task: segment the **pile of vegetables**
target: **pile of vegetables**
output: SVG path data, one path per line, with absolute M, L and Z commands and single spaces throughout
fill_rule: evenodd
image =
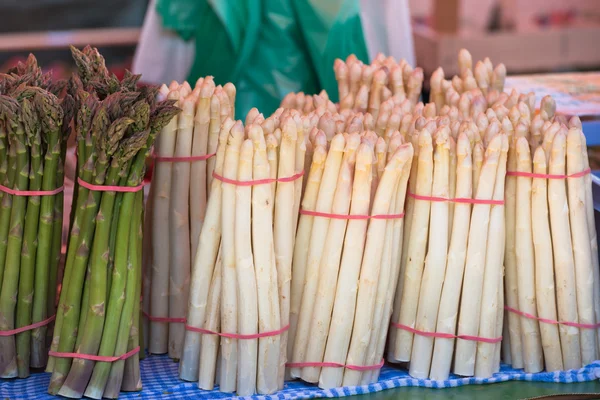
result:
M 139 323 L 142 269 L 142 241 L 143 195 L 141 191 L 146 157 L 157 135 L 180 110 L 170 101 L 161 97 L 157 88 L 146 87 L 138 88 L 139 76 L 127 73 L 122 82 L 107 72 L 103 58 L 96 49 L 87 47 L 82 51 L 72 48 L 72 53 L 79 72 L 69 80 L 68 93 L 73 99 L 74 130 L 77 137 L 77 184 L 72 210 L 72 221 L 61 293 L 47 371 L 52 372 L 48 392 L 71 398 L 117 398 L 121 390 L 141 390 L 139 367 Z
M 192 262 L 197 252 L 199 238 L 205 216 L 207 199 L 210 192 L 216 160 L 214 156 L 217 149 L 220 127 L 227 117 L 234 118 L 235 88 L 231 83 L 216 87 L 211 76 L 197 81 L 193 90 L 187 82 L 180 85 L 174 81 L 169 87 L 163 86 L 160 93 L 175 101 L 183 111 L 178 117 L 173 118 L 163 134 L 159 136 L 154 156 L 155 163 L 153 183 L 150 190 L 146 230 L 144 296 L 145 325 L 148 329 L 147 342 L 150 353 L 157 354 L 168 353 L 170 357 L 177 360 L 181 359 L 185 333 L 183 321 L 186 317 Z
M 47 360 L 47 347 L 46 332 L 55 312 L 56 283 L 61 252 L 63 195 L 62 191 L 66 146 L 72 112 L 72 100 L 68 95 L 61 100 L 57 97 L 62 91 L 62 82 L 52 83 L 50 75 L 42 73 L 34 56 L 30 55 L 25 63 L 20 63 L 5 74 L 0 74 L 0 186 L 0 285 L 0 333 L 0 378 L 29 377 L 30 368 L 44 368 Z

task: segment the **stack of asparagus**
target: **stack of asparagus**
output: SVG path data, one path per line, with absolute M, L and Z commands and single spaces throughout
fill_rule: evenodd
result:
M 235 100 L 235 87 L 230 83 L 216 87 L 212 77 L 198 79 L 193 90 L 187 82 L 180 85 L 173 81 L 168 89 L 164 84 L 160 91 L 169 98 L 176 101 L 183 111 L 179 116 L 173 119 L 159 138 L 155 152 L 154 178 L 149 195 L 145 247 L 144 310 L 148 317 L 145 321 L 149 353 L 160 354 L 168 353 L 171 358 L 180 360 L 185 333 L 183 321 L 186 317 L 192 260 L 197 251 L 199 237 L 205 215 L 207 198 L 210 191 L 216 160 L 212 156 L 217 150 L 219 130 L 223 121 L 229 117 L 233 117 Z
M 82 51 L 73 48 L 72 52 L 79 72 L 70 79 L 68 90 L 74 101 L 75 114 L 74 127 L 77 137 L 78 179 L 77 195 L 72 209 L 73 217 L 54 335 L 47 370 L 52 372 L 49 388 L 50 393 L 72 398 L 117 398 L 121 390 L 141 390 L 139 370 L 139 312 L 141 289 L 141 271 L 143 194 L 140 190 L 144 174 L 146 156 L 154 141 L 156 135 L 179 111 L 171 101 L 157 100 L 158 89 L 146 87 L 137 89 L 138 76 L 127 73 L 122 82 L 108 73 L 103 59 L 96 49 L 88 47 Z
M 61 101 L 56 97 L 62 90 L 61 83 L 51 84 L 50 75 L 43 75 L 34 56 L 30 55 L 26 62 L 0 76 L 0 183 L 3 187 L 0 192 L 0 331 L 12 331 L 19 328 L 26 328 L 19 333 L 0 337 L 0 378 L 29 377 L 30 368 L 45 368 L 47 357 L 46 331 L 55 311 L 56 282 L 61 251 L 63 197 L 62 192 L 64 160 L 73 100 L 68 96 Z M 32 330 L 32 325 L 39 326 Z
M 315 383 L 324 388 L 359 385 L 376 381 L 381 364 L 400 264 L 400 247 L 393 244 L 402 241 L 403 224 L 402 215 L 413 152 L 411 143 L 403 143 L 402 136 L 397 130 L 392 134 L 388 143 L 373 131 L 362 131 L 335 135 L 328 148 L 325 134 L 321 130 L 311 136 L 314 152 L 303 200 L 294 253 L 290 323 L 291 376 Z
M 304 127 L 311 127 L 311 121 L 293 110 L 279 110 L 267 119 L 254 108 L 248 113 L 245 129 L 241 121 L 225 120 L 220 131 L 213 180 L 192 274 L 186 336 L 180 368 L 181 379 L 197 381 L 201 389 L 212 389 L 217 381 L 222 392 L 235 392 L 239 395 L 270 394 L 283 387 L 287 344 L 287 328 L 289 315 L 291 270 L 295 229 L 300 201 L 305 151 Z
M 552 371 L 579 368 L 590 363 L 598 358 L 600 310 L 600 284 L 597 242 L 586 144 L 579 119 L 575 117 L 567 122 L 562 116 L 554 115 L 555 103 L 549 96 L 542 99 L 540 114 L 532 118 L 530 114 L 519 115 L 508 158 L 509 175 L 506 184 L 507 211 L 506 216 L 507 233 L 506 240 L 506 289 L 508 309 L 508 331 L 504 338 L 507 345 L 505 358 L 516 368 L 524 368 L 526 372 Z M 517 110 L 510 110 L 516 121 Z

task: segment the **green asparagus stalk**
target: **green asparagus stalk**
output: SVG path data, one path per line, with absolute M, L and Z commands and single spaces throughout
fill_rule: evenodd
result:
M 34 294 L 34 278 L 36 255 L 38 244 L 38 226 L 40 210 L 40 196 L 31 196 L 27 198 L 26 212 L 22 246 L 16 318 L 16 327 L 18 328 L 30 325 L 32 321 L 32 310 Z M 31 167 L 29 173 L 29 186 L 28 190 L 35 191 L 41 190 L 43 174 L 43 167 L 41 149 L 41 128 L 38 116 L 29 100 L 24 100 L 22 105 L 24 113 L 30 117 L 24 120 L 25 130 L 30 148 Z M 29 376 L 31 330 L 20 333 L 16 337 L 16 343 L 18 375 L 21 379 Z
M 20 257 L 23 238 L 24 223 L 27 203 L 27 198 L 23 196 L 14 196 L 11 210 L 3 281 L 0 293 L 0 330 L 9 330 L 15 327 L 15 311 L 18 289 L 20 265 Z M 20 109 L 19 119 L 11 127 L 12 132 L 11 145 L 16 147 L 16 172 L 14 189 L 19 190 L 27 190 L 29 181 L 30 158 L 23 120 L 30 120 L 32 116 L 24 113 L 24 108 Z M 15 341 L 15 336 L 0 337 L 0 378 L 12 378 L 17 376 L 17 367 Z
M 5 192 L 0 205 L 0 292 L 2 283 L 5 264 L 5 259 L 7 247 L 7 242 L 9 225 L 13 199 L 13 196 Z M 13 188 L 16 174 L 16 151 L 15 146 L 10 146 L 7 163 L 8 172 L 3 185 L 9 188 Z

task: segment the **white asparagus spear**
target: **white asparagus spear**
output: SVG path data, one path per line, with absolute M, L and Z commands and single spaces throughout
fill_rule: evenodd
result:
M 191 163 L 190 178 L 190 225 L 191 257 L 193 258 L 197 252 L 199 236 L 205 216 L 207 204 L 207 161 L 197 161 Z M 192 156 L 202 156 L 207 155 L 210 118 L 210 103 L 212 94 L 214 91 L 214 82 L 208 81 L 201 87 L 200 96 L 196 104 L 194 120 L 194 131 L 192 149 Z
M 312 228 L 305 274 L 305 284 L 303 292 L 293 352 L 293 362 L 305 362 L 306 348 L 310 333 L 310 324 L 318 282 L 320 262 L 325 242 L 325 237 L 331 219 L 322 217 L 315 217 Z M 337 134 L 332 140 L 326 161 L 315 209 L 318 212 L 330 213 L 331 211 L 335 188 L 335 183 L 339 174 L 345 142 L 344 134 Z M 301 376 L 301 368 L 291 368 L 292 377 L 297 378 Z
M 496 313 L 496 330 L 495 337 L 502 337 L 504 328 L 503 324 L 505 319 L 504 318 L 504 286 L 503 282 L 504 268 L 502 266 L 498 280 L 499 285 L 497 290 L 498 302 L 498 308 L 499 312 Z M 501 367 L 502 353 L 503 349 L 501 343 L 496 343 L 495 348 L 494 368 L 493 372 L 498 373 Z
M 293 352 L 293 347 L 295 340 L 297 323 L 305 281 L 306 264 L 308 256 L 308 250 L 314 217 L 311 215 L 301 215 L 296 235 L 292 267 L 292 282 L 290 308 L 290 327 L 288 331 L 288 353 L 290 361 L 296 361 L 292 359 Z M 313 155 L 309 173 L 306 180 L 307 184 L 304 196 L 302 202 L 302 210 L 315 211 L 316 202 L 324 167 L 325 160 L 327 155 L 325 135 L 321 133 L 321 139 L 317 139 L 318 143 Z
M 303 172 L 305 168 L 305 163 L 306 143 L 309 130 L 309 120 L 307 119 L 303 120 L 298 114 L 293 117 L 296 124 L 297 132 L 297 136 L 295 154 L 295 165 L 294 174 Z M 294 201 L 292 214 L 294 219 L 292 231 L 293 233 L 293 244 L 295 241 L 296 230 L 299 218 L 299 212 L 302 195 L 302 190 L 305 179 L 305 175 L 295 181 L 294 186 Z
M 556 298 L 554 275 L 554 261 L 552 255 L 552 238 L 550 232 L 548 213 L 547 178 L 533 178 L 532 187 L 532 229 L 535 254 L 535 271 L 537 307 L 540 317 L 557 321 Z M 540 329 L 546 371 L 556 371 L 563 370 L 563 366 L 558 326 L 541 322 Z M 543 148 L 538 147 L 534 153 L 533 164 L 533 173 L 538 174 L 547 174 L 546 156 Z
M 187 324 L 192 327 L 202 328 L 206 317 L 208 302 L 207 298 L 219 251 L 221 236 L 221 220 L 222 188 L 220 180 L 213 180 L 211 192 L 207 206 L 206 218 L 199 239 L 198 250 L 195 255 L 190 286 L 190 294 L 188 304 Z M 180 365 L 180 378 L 189 381 L 195 381 L 198 377 L 198 373 L 201 341 L 203 337 L 200 333 L 187 330 Z M 216 158 L 215 171 L 218 175 L 222 175 L 227 139 L 235 122 L 228 118 L 224 122 L 219 134 L 219 140 Z
M 280 316 L 280 322 L 282 326 L 287 326 L 289 322 L 293 251 L 294 241 L 294 222 L 297 218 L 297 214 L 294 214 L 294 202 L 296 181 L 290 182 L 277 182 L 275 201 L 274 243 L 278 285 Z M 279 155 L 278 178 L 286 178 L 295 174 L 296 163 L 295 159 L 297 136 L 297 125 L 291 116 L 282 121 L 282 138 Z M 279 385 L 279 389 L 283 389 L 285 368 L 287 360 L 287 348 L 288 332 L 283 332 L 280 339 Z
M 368 220 L 349 220 L 348 221 L 334 303 L 324 360 L 326 362 L 345 363 L 352 330 L 360 270 L 365 242 Z M 355 170 L 350 212 L 351 215 L 369 215 L 370 187 L 373 152 L 373 147 L 368 143 L 362 143 L 358 148 Z M 319 387 L 327 389 L 341 386 L 344 372 L 343 368 L 324 367 L 321 371 L 319 382 Z
M 438 314 L 436 332 L 455 334 L 465 264 L 467 243 L 471 214 L 471 205 L 467 203 L 456 203 L 452 232 L 448 254 L 446 270 Z M 467 133 L 463 132 L 459 134 L 457 145 L 457 170 L 456 197 L 465 198 L 472 198 L 472 162 L 471 149 Z M 454 347 L 454 339 L 436 338 L 435 342 L 430 374 L 430 379 L 445 380 L 449 375 Z
M 577 174 L 584 170 L 584 163 L 582 157 L 581 131 L 577 127 L 569 129 L 567 140 L 567 173 L 570 177 L 567 180 L 567 187 L 571 233 L 575 266 L 575 273 L 577 293 L 577 302 L 579 318 L 579 323 L 586 324 L 595 324 L 594 299 L 593 289 L 594 285 L 594 277 L 589 234 L 587 226 L 586 203 L 586 197 L 584 183 L 584 177 L 573 177 L 569 175 Z M 586 366 L 598 358 L 596 331 L 592 329 L 580 328 L 582 362 Z
M 239 333 L 251 335 L 258 332 L 258 312 L 256 279 L 253 258 L 251 236 L 251 208 L 252 186 L 236 186 L 235 191 L 235 222 L 234 245 L 235 250 L 237 287 L 239 297 L 237 317 L 238 321 Z M 256 389 L 257 357 L 257 351 L 258 339 L 238 340 L 237 390 L 236 394 L 240 396 L 249 396 L 255 394 Z M 251 139 L 246 139 L 241 146 L 237 180 L 246 181 L 252 180 L 253 160 L 253 143 Z
M 259 322 L 259 333 L 271 332 L 281 329 L 277 283 L 274 255 L 272 211 L 270 203 L 272 202 L 273 196 L 270 191 L 271 186 L 266 184 L 253 187 L 252 194 L 252 242 L 259 245 L 253 246 L 254 263 L 257 283 Z M 257 394 L 272 394 L 278 389 L 278 373 L 280 346 L 280 335 L 259 338 L 257 378 Z M 253 175 L 254 180 L 266 179 L 270 176 L 266 145 L 262 129 L 256 127 L 248 132 L 254 144 Z
M 404 270 L 404 278 L 400 311 L 397 322 L 411 328 L 415 327 L 417 308 L 426 251 L 431 204 L 430 200 L 415 200 L 410 233 L 410 239 L 408 245 L 406 266 Z M 415 191 L 416 195 L 430 197 L 432 192 L 433 172 L 433 151 L 431 134 L 427 129 L 423 129 L 418 138 L 419 149 L 417 182 Z M 410 331 L 400 329 L 397 333 L 394 352 L 394 359 L 398 361 L 410 361 L 413 341 L 413 335 Z
M 502 278 L 502 271 L 505 242 L 505 225 L 504 206 L 496 204 L 491 206 L 489 228 L 481 302 L 479 329 L 479 337 L 492 338 L 501 336 L 501 331 L 497 329 L 498 320 L 497 315 L 504 312 L 499 303 L 498 290 L 503 291 Z M 477 349 L 475 365 L 475 377 L 491 377 L 499 365 L 497 345 L 493 343 L 477 342 Z M 496 175 L 493 200 L 504 200 L 504 187 L 506 171 L 507 155 L 509 145 L 507 134 L 501 133 L 502 146 Z
M 518 303 L 520 311 L 537 316 L 535 289 L 535 274 L 534 255 L 531 225 L 531 177 L 523 176 L 517 176 L 517 182 L 516 201 L 518 205 L 516 211 L 516 234 L 515 232 L 518 283 Z M 537 320 L 528 318 L 521 318 L 521 334 L 523 339 L 524 367 L 526 372 L 534 373 L 543 370 L 542 350 L 539 324 Z M 517 172 L 531 173 L 531 158 L 529 145 L 526 138 L 522 137 L 517 139 L 516 145 L 517 157 Z
M 436 326 L 439 304 L 446 266 L 446 260 L 448 248 L 448 202 L 431 202 L 431 208 L 429 226 L 429 235 L 427 256 L 421 280 L 421 287 L 418 296 L 418 305 L 414 329 L 425 332 L 433 332 Z M 435 137 L 436 143 L 434 155 L 433 182 L 431 195 L 434 197 L 449 198 L 450 130 L 446 125 L 437 130 Z M 413 377 L 426 379 L 429 375 L 433 346 L 433 338 L 420 335 L 414 335 L 409 373 Z
M 358 288 L 357 305 L 354 317 L 354 322 L 348 355 L 346 361 L 346 365 L 364 365 L 366 350 L 371 335 L 376 334 L 372 330 L 369 322 L 372 318 L 378 281 L 380 265 L 384 243 L 384 235 L 387 223 L 386 219 L 371 219 L 369 223 Z M 401 146 L 392 157 L 388 164 L 380 182 L 373 204 L 371 215 L 380 215 L 389 213 L 391 200 L 394 187 L 399 175 L 405 164 L 412 160 L 412 146 L 408 143 Z M 361 377 L 361 371 L 346 369 L 344 373 L 343 386 L 353 386 L 359 384 Z
M 273 134 L 267 134 L 265 137 L 267 149 L 267 159 L 268 157 L 270 175 L 269 178 L 273 179 L 277 178 L 279 155 L 278 150 L 279 146 L 279 142 L 276 135 L 281 135 L 281 131 L 278 127 Z M 277 183 L 274 181 L 270 184 L 271 190 L 271 195 L 272 197 L 269 203 L 273 215 L 272 219 L 274 220 L 275 204 L 274 198 L 275 196 Z
M 152 237 L 152 286 L 151 315 L 157 317 L 169 317 L 169 311 L 169 234 L 169 212 L 171 200 L 171 179 L 172 163 L 158 163 L 155 168 L 154 176 L 155 182 L 152 216 L 152 225 L 154 229 Z M 168 338 L 169 324 L 165 322 L 150 321 L 150 353 L 163 354 L 168 352 Z M 163 129 L 158 139 L 157 154 L 161 156 L 172 157 L 175 150 L 178 121 L 178 117 L 174 117 Z M 168 98 L 172 100 L 179 100 L 179 90 L 169 92 Z
M 591 173 L 584 176 L 585 198 L 585 205 L 590 243 L 592 258 L 592 264 L 594 275 L 594 306 L 596 322 L 600 322 L 600 270 L 598 256 L 598 249 L 597 234 L 595 225 L 594 206 L 592 191 Z M 585 135 L 581 131 L 581 140 L 583 163 L 583 170 L 589 170 L 589 161 Z M 573 117 L 570 122 L 570 126 L 575 126 L 581 129 L 581 122 L 578 117 Z M 600 330 L 597 330 L 599 347 L 600 345 Z
M 227 95 L 227 96 L 229 100 L 230 108 L 230 112 L 229 114 L 230 118 L 235 119 L 235 112 L 236 92 L 236 88 L 232 83 L 228 82 L 223 87 L 223 89 Z
M 236 186 L 231 183 L 222 182 L 222 208 L 221 212 L 222 224 L 222 237 L 221 241 L 223 269 L 222 274 L 221 307 L 221 329 L 227 333 L 238 333 L 237 314 L 237 291 L 235 244 L 235 198 Z M 222 358 L 220 374 L 220 392 L 234 392 L 236 389 L 238 356 L 237 351 L 237 339 L 229 338 L 221 338 L 221 352 Z M 244 139 L 244 130 L 241 121 L 237 121 L 232 128 L 228 139 L 223 168 L 223 176 L 228 179 L 237 180 L 240 148 Z
M 334 69 L 335 75 L 338 85 L 338 92 L 340 100 L 344 98 L 348 95 L 349 91 L 348 78 L 348 68 L 344 61 L 340 59 L 336 59 L 334 63 Z
M 217 88 L 213 94 L 210 101 L 210 117 L 208 139 L 208 148 L 207 153 L 211 154 L 216 153 L 219 142 L 219 134 L 222 122 L 220 114 L 220 104 L 219 99 L 216 93 L 219 89 Z M 212 187 L 213 175 L 216 161 L 214 157 L 208 159 L 206 163 L 207 167 L 207 196 L 210 195 L 210 191 Z
M 455 196 L 456 187 L 457 161 L 457 147 L 458 131 L 455 136 L 454 131 L 449 139 L 449 146 L 450 144 L 449 153 L 450 160 L 449 167 L 449 198 L 454 200 Z M 448 205 L 448 239 L 451 240 L 451 233 L 453 226 L 453 219 L 454 215 L 455 203 L 451 201 Z
M 199 371 L 198 388 L 205 390 L 213 390 L 215 381 L 218 376 L 217 372 L 220 356 L 218 359 L 220 339 L 219 335 L 203 334 L 200 347 L 199 361 Z M 203 322 L 204 328 L 215 332 L 220 332 L 220 309 L 222 282 L 222 259 L 220 250 L 216 261 L 213 275 L 210 281 L 210 287 L 207 295 L 206 316 Z
M 475 204 L 472 210 L 466 256 L 464 280 L 462 294 L 468 296 L 469 301 L 461 301 L 457 331 L 458 335 L 465 335 L 476 336 L 478 332 L 478 327 L 480 315 L 480 307 L 485 261 L 487 240 L 491 205 L 487 204 Z M 490 143 L 486 151 L 485 161 L 481 170 L 478 187 L 475 198 L 482 200 L 488 200 L 492 199 L 501 148 L 501 136 L 497 135 Z M 476 341 L 457 339 L 454 367 L 454 373 L 464 376 L 474 376 L 476 350 Z
M 473 166 L 472 170 L 473 176 L 472 180 L 473 190 L 474 195 L 478 194 L 477 193 L 478 187 L 480 181 L 479 178 L 482 171 L 484 160 L 485 149 L 482 142 L 476 142 L 473 148 Z
M 330 325 L 334 299 L 347 224 L 348 219 L 332 219 L 329 224 L 319 268 L 318 287 L 314 303 L 310 328 L 310 335 L 307 344 L 305 359 L 311 362 L 322 362 Z M 356 158 L 356 152 L 361 142 L 359 134 L 352 134 L 347 137 L 341 166 L 337 181 L 332 207 L 332 214 L 349 215 L 354 169 Z M 305 367 L 302 371 L 302 380 L 313 383 L 318 382 L 321 369 L 317 367 Z
M 557 282 L 563 282 L 556 286 L 557 305 L 559 321 L 579 322 L 576 295 L 576 285 L 575 266 L 572 247 L 566 186 L 564 180 L 554 179 L 548 179 L 548 198 L 554 261 L 554 271 Z M 563 362 L 564 369 L 580 368 L 582 364 L 581 358 L 579 328 L 560 324 L 559 330 Z M 554 138 L 549 166 L 549 174 L 565 175 L 566 170 L 566 136 L 564 132 L 559 131 Z

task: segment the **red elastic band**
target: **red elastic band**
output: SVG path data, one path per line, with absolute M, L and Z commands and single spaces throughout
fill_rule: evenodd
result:
M 213 178 L 226 183 L 238 186 L 252 186 L 256 185 L 269 184 L 277 182 L 291 182 L 296 180 L 300 178 L 304 175 L 304 170 L 289 177 L 277 178 L 270 178 L 257 180 L 243 181 L 236 180 L 227 178 L 214 172 L 212 173 Z
M 143 189 L 143 187 L 148 183 L 144 179 L 140 185 L 131 187 L 127 186 L 112 186 L 96 185 L 86 182 L 79 177 L 77 179 L 79 185 L 92 191 L 107 192 L 125 192 L 132 193 L 137 192 Z
M 380 219 L 384 220 L 397 219 L 403 218 L 405 214 L 403 213 L 397 214 L 375 215 L 370 216 L 368 215 L 355 215 L 337 214 L 320 212 L 301 209 L 300 212 L 301 215 L 305 215 L 321 217 L 329 218 L 333 219 L 354 220 Z
M 565 322 L 549 319 L 538 317 L 531 314 L 513 308 L 508 306 L 503 307 L 508 311 L 516 314 L 525 318 L 537 320 L 541 322 L 550 324 L 559 325 L 557 324 L 568 326 L 589 329 L 596 329 L 600 328 L 600 323 L 592 324 L 587 324 L 571 322 Z
M 447 198 L 431 196 L 425 196 L 412 193 L 408 192 L 409 196 L 417 200 L 422 200 L 436 202 L 448 202 L 468 204 L 474 204 L 497 205 L 503 205 L 505 204 L 504 200 L 496 200 L 488 199 L 490 200 L 482 199 L 460 198 L 449 199 Z
M 6 337 L 16 335 L 20 333 L 38 328 L 44 326 L 48 324 L 54 320 L 56 316 L 54 315 L 45 320 L 29 325 L 14 329 L 5 331 L 0 331 L 0 337 Z
M 155 161 L 160 162 L 187 162 L 204 161 L 209 159 L 216 155 L 216 153 L 209 154 L 197 156 L 177 157 L 160 156 L 152 152 L 152 157 Z
M 492 338 L 488 338 L 476 336 L 468 335 L 455 335 L 450 333 L 434 332 L 429 332 L 421 331 L 399 323 L 392 323 L 391 325 L 397 328 L 416 334 L 420 336 L 429 337 L 449 339 L 459 339 L 493 344 L 498 343 L 502 341 L 502 337 Z
M 556 174 L 546 174 L 525 172 L 513 171 L 507 171 L 507 176 L 527 177 L 534 178 L 555 179 L 559 179 L 576 178 L 585 176 L 591 173 L 591 167 L 580 172 L 573 174 L 568 175 Z
M 225 333 L 217 332 L 202 328 L 198 328 L 186 325 L 186 330 L 206 334 L 215 335 L 228 338 L 235 339 L 240 339 L 245 340 L 261 338 L 266 337 L 276 336 L 281 334 L 289 329 L 289 324 L 283 327 L 278 330 L 259 333 L 253 334 L 239 334 Z
M 111 363 L 116 361 L 123 360 L 127 359 L 136 354 L 140 351 L 140 347 L 139 346 L 126 353 L 120 356 L 103 356 L 87 354 L 73 353 L 67 353 L 51 351 L 49 353 L 50 356 L 61 358 L 74 358 L 88 360 L 92 361 L 107 362 Z
M 19 196 L 50 196 L 55 195 L 63 191 L 64 191 L 64 186 L 59 187 L 53 190 L 47 191 L 39 191 L 19 190 L 11 189 L 5 186 L 0 185 L 0 192 L 6 193 L 10 195 Z
M 384 364 L 384 359 L 382 359 L 381 362 L 375 365 L 360 366 L 358 365 L 347 365 L 339 363 L 333 362 L 306 362 L 286 363 L 286 367 L 293 368 L 316 367 L 346 368 L 346 369 L 358 371 L 364 371 L 377 370 L 381 368 Z
M 149 315 L 147 312 L 143 311 L 142 310 L 142 314 L 151 321 L 156 322 L 178 323 L 186 323 L 186 318 L 168 317 L 158 317 Z

